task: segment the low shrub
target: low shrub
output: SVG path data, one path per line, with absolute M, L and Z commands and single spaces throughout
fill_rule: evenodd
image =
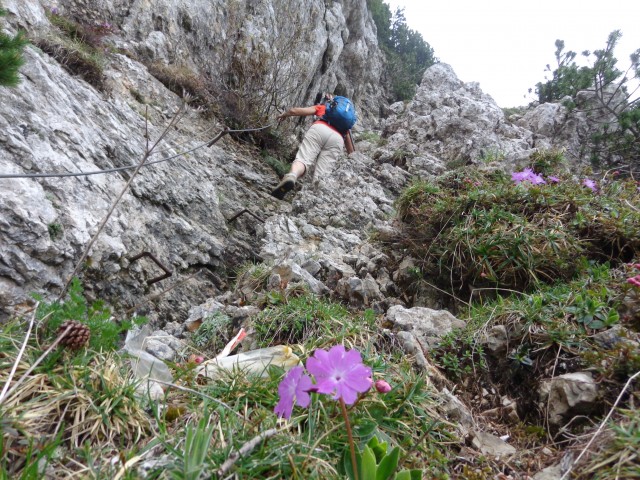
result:
M 287 162 L 284 161 L 279 158 L 272 155 L 264 151 L 262 155 L 264 160 L 274 171 L 279 177 L 281 177 L 289 172 L 291 165 Z
M 632 340 L 638 330 L 633 317 L 640 307 L 640 288 L 629 282 L 627 277 L 637 272 L 633 265 L 625 264 L 613 269 L 609 264 L 582 261 L 578 269 L 579 275 L 571 281 L 559 281 L 550 285 L 541 285 L 529 294 L 515 293 L 508 296 L 473 302 L 462 318 L 468 322 L 464 330 L 447 336 L 432 352 L 433 358 L 453 381 L 473 385 L 475 390 L 496 388 L 499 396 L 506 396 L 516 400 L 523 419 L 533 424 L 544 424 L 544 418 L 536 403 L 536 395 L 531 394 L 543 378 L 587 370 L 593 372 L 601 379 L 600 386 L 601 398 L 613 403 L 624 383 L 640 369 L 640 352 L 637 344 Z M 485 352 L 486 334 L 497 327 L 503 329 L 508 339 L 505 350 Z M 615 326 L 614 335 L 598 336 Z

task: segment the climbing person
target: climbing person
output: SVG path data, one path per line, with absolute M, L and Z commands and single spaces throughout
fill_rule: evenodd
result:
M 306 174 L 309 169 L 315 167 L 314 180 L 324 177 L 330 174 L 344 146 L 349 154 L 355 151 L 350 131 L 357 119 L 354 105 L 348 98 L 325 93 L 321 101 L 317 96 L 316 105 L 307 107 L 295 107 L 291 108 L 277 117 L 280 122 L 291 116 L 314 116 L 318 117 L 306 133 L 299 148 L 289 173 L 285 174 L 281 181 L 271 193 L 274 197 L 281 199 L 294 188 L 297 180 Z

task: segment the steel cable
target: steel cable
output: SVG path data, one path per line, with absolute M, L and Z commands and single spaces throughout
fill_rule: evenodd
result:
M 0 179 L 31 178 L 51 178 L 74 177 L 86 176 L 111 173 L 138 168 L 137 164 L 132 166 L 118 167 L 108 169 L 85 172 L 67 173 L 46 173 L 24 174 L 0 174 Z M 261 127 L 245 129 L 228 129 L 224 130 L 211 140 L 208 141 L 189 150 L 162 159 L 146 162 L 142 166 L 144 167 L 172 160 L 195 151 L 206 146 L 210 146 L 226 134 L 254 132 L 264 130 L 273 126 L 273 123 Z

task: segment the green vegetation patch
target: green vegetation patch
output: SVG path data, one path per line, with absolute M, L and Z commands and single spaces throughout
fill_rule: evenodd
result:
M 400 243 L 418 261 L 420 270 L 440 287 L 452 291 L 469 291 L 482 288 L 524 291 L 539 284 L 571 279 L 578 272 L 581 257 L 601 262 L 609 261 L 615 264 L 631 261 L 640 251 L 640 211 L 637 207 L 640 197 L 637 184 L 631 180 L 608 180 L 599 184 L 586 177 L 572 177 L 563 174 L 543 176 L 550 159 L 537 158 L 531 174 L 541 178 L 544 183 L 534 184 L 529 181 L 516 182 L 512 176 L 523 172 L 459 169 L 436 180 L 415 182 L 401 196 L 396 203 L 403 230 Z
M 54 335 L 65 320 L 71 319 L 76 320 L 88 326 L 90 331 L 89 347 L 97 351 L 107 351 L 114 350 L 119 347 L 124 334 L 135 325 L 140 325 L 146 322 L 146 317 L 137 317 L 132 320 L 116 321 L 113 317 L 111 311 L 101 299 L 89 304 L 83 293 L 82 285 L 78 279 L 74 278 L 70 286 L 67 300 L 63 302 L 46 302 L 37 294 L 36 299 L 42 302 L 38 312 L 38 317 L 45 324 L 45 328 L 48 335 Z
M 337 303 L 333 303 L 310 294 L 292 298 L 280 305 L 267 307 L 255 321 L 255 326 L 259 345 L 264 346 L 271 344 L 295 344 L 307 341 L 318 342 L 327 337 L 332 338 L 335 334 L 346 335 L 352 322 L 345 307 Z M 273 294 L 270 298 L 275 299 Z
M 79 461 L 69 462 L 69 458 L 80 459 L 86 451 L 92 451 L 92 457 L 99 458 L 101 453 L 112 456 L 123 445 L 135 446 L 136 442 L 150 435 L 152 420 L 145 411 L 145 406 L 136 393 L 137 383 L 131 378 L 128 365 L 114 352 L 104 353 L 89 349 L 76 352 L 58 349 L 41 363 L 37 360 L 52 339 L 41 332 L 31 334 L 21 352 L 25 331 L 24 326 L 15 321 L 3 326 L 0 332 L 0 386 L 6 386 L 12 371 L 13 379 L 0 405 L 0 478 L 47 478 L 54 464 L 58 474 L 69 475 L 78 469 Z
M 111 352 L 101 353 L 91 348 L 74 351 L 56 349 L 43 360 L 37 360 L 43 348 L 54 340 L 59 323 L 68 317 L 92 325 L 92 336 L 103 336 L 99 342 L 113 346 L 118 331 L 105 328 L 109 312 L 99 301 L 91 304 L 84 299 L 80 285 L 75 280 L 68 300 L 59 305 L 42 303 L 33 332 L 28 336 L 24 355 L 18 360 L 26 329 L 24 321 L 15 320 L 1 328 L 0 337 L 0 386 L 6 384 L 13 365 L 17 365 L 14 379 L 26 378 L 20 385 L 9 390 L 6 401 L 0 404 L 0 478 L 42 478 L 52 471 L 63 477 L 90 471 L 92 478 L 196 478 L 207 476 L 250 478 L 344 478 L 345 460 L 349 451 L 349 438 L 340 404 L 329 395 L 313 394 L 308 407 L 294 409 L 294 415 L 285 423 L 273 410 L 282 394 L 279 388 L 285 373 L 281 367 L 271 366 L 260 377 L 236 368 L 222 373 L 214 380 L 195 375 L 197 361 L 169 364 L 175 383 L 167 386 L 164 397 L 153 403 L 138 392 L 128 367 L 128 358 Z M 356 450 L 362 453 L 363 470 L 369 468 L 367 444 L 376 456 L 378 470 L 388 472 L 384 478 L 405 478 L 411 469 L 420 470 L 429 478 L 445 479 L 458 441 L 451 427 L 436 410 L 436 392 L 399 352 L 387 352 L 389 345 L 380 332 L 374 312 L 348 312 L 343 306 L 295 290 L 290 296 L 277 289 L 255 324 L 260 345 L 271 346 L 297 341 L 293 347 L 303 363 L 318 348 L 328 349 L 338 344 L 359 351 L 374 380 L 385 380 L 386 390 L 369 389 L 347 411 Z M 219 316 L 194 335 L 193 342 L 210 344 L 219 326 L 224 329 L 227 319 Z M 256 266 L 244 270 L 248 276 L 263 277 L 262 270 Z M 154 461 L 139 470 L 142 458 L 161 459 Z M 235 453 L 254 443 L 242 456 Z M 392 458 L 382 463 L 387 453 Z
M 112 28 L 111 24 L 91 25 L 86 25 L 53 11 L 47 15 L 55 29 L 50 35 L 35 39 L 34 44 L 54 58 L 70 73 L 79 76 L 99 90 L 104 91 L 106 87 L 106 79 L 104 73 L 104 68 L 106 63 L 105 54 L 104 37 L 110 33 Z

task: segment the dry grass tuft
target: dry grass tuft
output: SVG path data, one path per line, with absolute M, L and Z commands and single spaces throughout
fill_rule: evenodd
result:
M 217 102 L 207 86 L 207 83 L 204 77 L 183 66 L 173 65 L 168 65 L 158 62 L 147 64 L 148 72 L 157 79 L 168 89 L 182 98 L 189 97 L 189 102 L 192 106 L 201 108 L 206 116 L 217 115 Z
M 117 450 L 119 446 L 135 444 L 151 430 L 150 421 L 135 393 L 136 384 L 128 374 L 121 358 L 114 353 L 108 354 L 87 352 L 74 358 L 62 354 L 54 365 L 41 364 L 16 388 L 11 390 L 0 408 L 2 420 L 0 426 L 3 448 L 0 452 L 0 465 L 7 465 L 14 472 L 18 472 L 38 449 L 53 444 L 72 450 L 84 446 L 95 448 Z M 10 368 L 15 364 L 17 349 L 11 349 L 0 356 L 0 385 L 6 384 Z M 14 379 L 21 378 L 31 366 L 29 359 L 38 357 L 39 349 L 31 344 L 17 367 Z M 5 337 L 4 346 L 9 343 Z

